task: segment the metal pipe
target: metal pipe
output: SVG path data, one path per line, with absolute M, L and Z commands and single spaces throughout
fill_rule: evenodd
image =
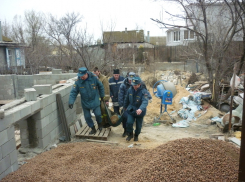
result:
M 245 159 L 245 104 L 243 104 L 243 110 L 242 123 L 241 140 L 240 155 L 239 168 L 238 181 L 241 182 L 245 182 L 245 161 L 244 163 Z M 243 103 L 245 103 L 245 95 L 243 95 Z M 245 87 L 245 74 L 244 76 L 244 89 Z

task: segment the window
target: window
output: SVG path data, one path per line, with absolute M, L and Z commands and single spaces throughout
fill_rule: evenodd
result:
M 194 39 L 194 32 L 190 30 L 184 30 L 184 38 L 185 40 L 190 39 Z
M 180 31 L 175 31 L 174 34 L 174 41 L 180 41 Z

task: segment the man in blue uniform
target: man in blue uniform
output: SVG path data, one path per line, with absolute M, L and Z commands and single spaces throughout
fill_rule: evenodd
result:
M 104 89 L 103 85 L 95 75 L 87 70 L 88 69 L 84 67 L 80 67 L 78 71 L 78 79 L 73 86 L 73 87 L 70 93 L 69 102 L 69 108 L 72 109 L 76 98 L 79 92 L 81 96 L 81 101 L 85 119 L 88 126 L 92 129 L 89 134 L 95 134 L 96 130 L 92 119 L 91 118 L 90 110 L 92 109 L 95 115 L 97 123 L 98 123 L 98 128 L 101 132 L 102 126 L 101 122 L 102 122 L 101 116 L 100 103 L 99 97 L 100 97 L 102 101 L 105 95 L 104 93 Z
M 129 72 L 123 82 L 120 86 L 118 96 L 119 107 L 123 107 L 124 101 L 128 90 L 131 86 L 131 82 L 133 78 L 134 76 L 135 78 L 135 73 L 133 72 Z M 124 114 L 122 116 L 122 125 L 124 129 L 124 131 L 122 135 L 122 137 L 125 137 L 127 134 L 126 127 L 127 119 L 128 115 L 127 117 L 127 111 L 124 111 Z
M 111 100 L 112 98 L 114 112 L 118 114 L 118 115 L 120 114 L 119 111 L 118 94 L 120 86 L 123 83 L 124 77 L 120 76 L 120 74 L 119 69 L 114 69 L 113 72 L 113 78 L 112 76 L 109 80 L 110 94 Z
M 133 138 L 133 125 L 135 120 L 136 122 L 136 128 L 134 137 L 134 141 L 138 141 L 138 137 L 141 131 L 143 119 L 146 113 L 146 108 L 148 104 L 148 91 L 144 88 L 142 86 L 140 77 L 134 77 L 132 80 L 131 85 L 132 83 L 132 87 L 129 88 L 124 102 L 123 109 L 127 111 L 128 115 L 127 124 L 126 129 L 127 127 L 128 138 L 127 136 L 126 140 L 129 141 Z

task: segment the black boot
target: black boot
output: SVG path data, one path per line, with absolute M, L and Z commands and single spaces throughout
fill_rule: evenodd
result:
M 124 134 L 123 132 L 122 137 L 125 137 L 127 134 L 126 129 L 124 129 Z
M 131 132 L 128 134 L 128 138 L 127 136 L 126 141 L 130 141 L 133 137 L 133 132 Z
M 101 122 L 100 124 L 99 122 L 98 127 L 99 131 L 101 131 L 103 127 Z
M 89 133 L 89 135 L 95 134 L 96 132 L 95 126 L 94 126 L 90 129 L 92 129 Z
M 138 135 L 134 135 L 134 141 L 138 141 Z

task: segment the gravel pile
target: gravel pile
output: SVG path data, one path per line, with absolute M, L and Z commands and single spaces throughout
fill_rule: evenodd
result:
M 205 139 L 193 139 L 189 138 L 169 142 L 154 149 L 141 149 L 131 148 L 123 149 L 118 147 L 92 143 L 73 143 L 60 145 L 56 148 L 41 154 L 30 160 L 15 172 L 10 174 L 2 180 L 3 182 L 22 181 L 116 181 L 175 181 L 238 181 L 239 149 L 228 143 L 222 141 Z

